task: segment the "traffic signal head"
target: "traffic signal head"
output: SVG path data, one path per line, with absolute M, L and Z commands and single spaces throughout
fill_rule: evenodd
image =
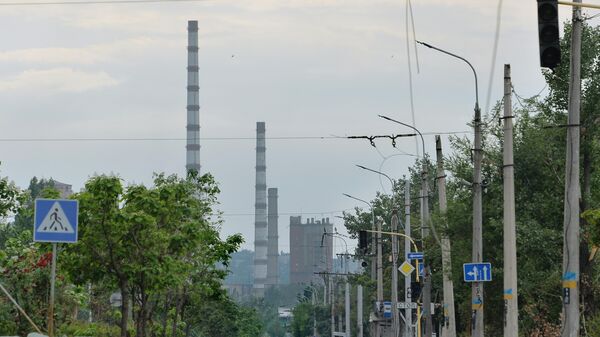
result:
M 420 283 L 418 282 L 413 282 L 415 281 L 411 282 L 411 296 L 413 299 L 414 300 L 418 299 L 421 293 L 422 288 Z
M 538 33 L 540 53 L 540 58 L 541 66 L 553 69 L 559 64 L 561 59 L 558 14 L 558 0 L 537 0 L 538 14 Z
M 367 252 L 368 248 L 368 232 L 362 230 L 360 231 L 359 232 L 359 247 L 363 254 Z

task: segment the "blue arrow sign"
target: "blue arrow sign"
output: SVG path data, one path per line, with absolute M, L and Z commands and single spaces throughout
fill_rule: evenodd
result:
M 407 253 L 407 259 L 414 259 L 423 260 L 424 257 L 424 253 L 422 252 L 411 252 Z
M 419 273 L 420 277 L 425 277 L 424 270 L 424 265 L 423 263 L 419 263 Z
M 35 206 L 33 240 L 37 242 L 73 243 L 77 242 L 78 210 L 78 201 L 74 200 L 48 199 L 35 199 Z
M 492 268 L 491 263 L 463 263 L 464 282 L 485 282 L 492 281 Z

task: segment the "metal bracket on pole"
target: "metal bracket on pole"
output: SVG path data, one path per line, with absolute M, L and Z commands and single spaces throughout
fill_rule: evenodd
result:
M 566 1 L 558 1 L 558 4 L 576 7 L 580 7 L 596 9 L 600 9 L 600 5 L 591 4 L 579 3 L 572 2 Z

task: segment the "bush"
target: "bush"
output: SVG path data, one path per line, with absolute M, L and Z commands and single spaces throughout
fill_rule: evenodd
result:
M 61 326 L 57 335 L 60 336 L 64 335 L 69 337 L 80 336 L 103 337 L 120 337 L 120 331 L 118 327 L 100 323 L 74 322 L 67 325 Z

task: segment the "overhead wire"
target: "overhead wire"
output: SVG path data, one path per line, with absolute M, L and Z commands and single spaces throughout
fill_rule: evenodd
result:
M 410 13 L 412 13 L 410 9 L 410 0 L 406 0 L 405 17 L 405 35 L 406 41 L 407 61 L 408 65 L 409 93 L 409 97 L 412 122 L 412 125 L 416 127 L 416 121 L 414 103 L 413 78 L 412 77 L 412 66 L 410 50 L 409 27 Z M 419 146 L 418 141 L 419 140 L 415 139 L 416 153 L 419 154 Z M 414 29 L 414 22 L 413 27 Z
M 87 5 L 110 4 L 126 4 L 149 3 L 171 3 L 194 2 L 201 2 L 216 1 L 214 0 L 93 0 L 89 1 L 42 1 L 38 2 L 34 1 L 24 2 L 0 2 L 0 6 L 40 6 L 63 5 Z
M 17 142 L 133 142 L 156 141 L 186 141 L 188 138 L 171 138 L 167 137 L 163 138 L 157 137 L 125 138 L 114 137 L 116 138 L 104 137 L 100 138 L 17 138 L 10 137 L 12 138 L 0 138 L 0 143 Z M 340 140 L 347 139 L 347 137 L 335 136 L 276 136 L 274 137 L 266 137 L 267 140 L 330 140 L 335 139 Z M 220 141 L 243 140 L 255 141 L 256 137 L 201 137 L 197 140 L 204 141 Z M 455 134 L 472 133 L 472 131 L 447 131 L 445 132 L 423 132 L 422 135 L 445 134 Z
M 500 35 L 502 14 L 502 10 L 503 0 L 499 0 L 498 2 L 496 20 L 496 24 L 494 41 L 492 55 L 490 74 L 488 85 L 488 88 L 486 100 L 485 113 L 489 112 L 492 92 L 493 87 L 493 83 L 495 79 L 495 67 L 497 56 L 498 47 Z

